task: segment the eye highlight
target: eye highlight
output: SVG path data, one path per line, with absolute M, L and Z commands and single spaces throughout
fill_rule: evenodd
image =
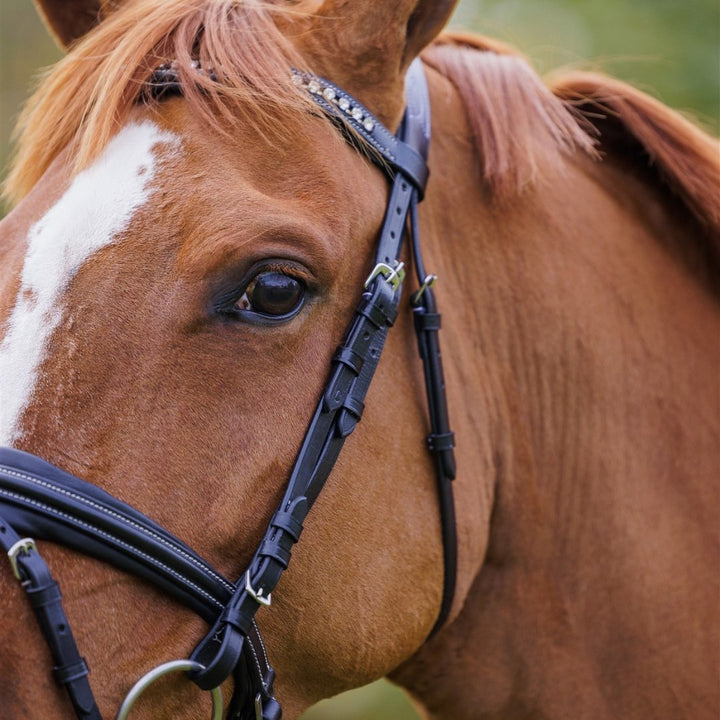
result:
M 316 287 L 314 276 L 302 264 L 289 260 L 264 259 L 255 263 L 237 280 L 224 283 L 224 288 L 219 287 L 213 304 L 214 312 L 228 319 L 256 324 L 280 324 L 292 320 L 302 309 Z
M 305 284 L 298 278 L 280 271 L 270 269 L 259 273 L 250 281 L 240 299 L 235 303 L 234 311 L 244 313 L 254 313 L 271 319 L 288 319 L 296 314 L 302 306 L 305 298 Z

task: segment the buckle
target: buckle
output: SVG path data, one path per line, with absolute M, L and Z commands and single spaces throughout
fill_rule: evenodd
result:
M 267 596 L 263 595 L 265 589 L 261 588 L 256 592 L 252 586 L 250 576 L 250 572 L 248 569 L 245 576 L 245 589 L 250 596 L 259 604 L 265 606 L 270 606 L 272 601 L 270 592 Z
M 404 263 L 396 261 L 393 267 L 385 263 L 378 263 L 368 277 L 364 286 L 368 290 L 371 283 L 376 277 L 381 276 L 389 283 L 394 291 L 398 289 L 404 280 L 405 276 Z
M 28 554 L 32 551 L 38 552 L 33 538 L 22 538 L 11 546 L 7 553 L 12 567 L 13 573 L 18 580 L 22 581 L 17 562 L 17 558 L 19 554 Z
M 422 297 L 426 290 L 430 288 L 437 282 L 438 276 L 434 274 L 429 274 L 424 280 L 424 281 L 420 288 L 412 295 L 411 299 L 411 303 L 415 308 L 419 305 Z

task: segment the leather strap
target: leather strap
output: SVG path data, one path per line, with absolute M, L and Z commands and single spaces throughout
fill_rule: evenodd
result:
M 444 574 L 443 591 L 440 612 L 430 634 L 430 638 L 443 626 L 449 615 L 455 593 L 457 569 L 457 535 L 452 481 L 456 475 L 456 465 L 453 449 L 455 445 L 454 433 L 450 429 L 449 416 L 439 341 L 441 321 L 432 287 L 436 278 L 426 272 L 419 242 L 419 225 L 417 207 L 413 207 L 411 216 L 413 252 L 417 277 L 420 288 L 411 299 L 419 352 L 423 365 L 430 424 L 430 432 L 427 437 L 427 445 L 434 458 L 440 507 Z
M 203 665 L 207 670 L 191 676 L 201 688 L 208 689 L 221 683 L 236 665 L 243 649 L 243 640 L 258 609 L 271 594 L 289 562 L 291 549 L 300 536 L 303 521 L 325 483 L 345 441 L 358 422 L 362 404 L 379 359 L 389 328 L 396 317 L 399 294 L 385 277 L 379 275 L 362 297 L 343 346 L 346 355 L 353 353 L 362 359 L 360 373 L 344 362 L 335 360 L 325 392 L 319 402 L 297 459 L 283 499 L 246 573 L 237 581 L 235 593 L 210 631 L 192 654 L 191 659 Z
M 207 669 L 192 676 L 200 687 L 210 689 L 234 673 L 236 686 L 230 717 L 236 720 L 279 720 L 282 711 L 273 696 L 273 673 L 254 616 L 260 606 L 270 603 L 271 593 L 289 562 L 292 545 L 299 540 L 304 520 L 327 479 L 344 442 L 363 415 L 364 400 L 399 305 L 404 274 L 399 259 L 409 217 L 416 269 L 424 291 L 415 295 L 414 307 L 420 352 L 424 364 L 431 430 L 427 443 L 435 458 L 442 516 L 445 563 L 445 581 L 441 611 L 433 632 L 444 622 L 452 602 L 455 580 L 455 533 L 451 480 L 454 476 L 453 437 L 449 428 L 437 333 L 441 323 L 430 288 L 426 284 L 419 244 L 417 209 L 428 175 L 426 161 L 430 131 L 427 89 L 420 61 L 414 62 L 408 74 L 406 114 L 397 138 L 387 131 L 364 107 L 325 79 L 300 77 L 321 107 L 363 139 L 377 151 L 376 163 L 392 180 L 390 199 L 377 247 L 376 266 L 367 283 L 350 326 L 332 364 L 329 381 L 315 411 L 284 496 L 246 573 L 233 585 L 183 543 L 137 511 L 99 489 L 31 455 L 7 448 L 0 449 L 0 511 L 8 538 L 16 537 L 9 523 L 24 532 L 59 543 L 104 560 L 153 582 L 214 625 L 191 656 Z M 76 707 L 89 708 L 86 668 L 74 645 L 51 629 L 66 625 L 56 584 L 34 550 L 17 559 L 26 582 L 31 580 L 37 617 L 57 661 L 57 679 L 67 686 Z M 77 715 L 95 720 L 99 715 Z
M 425 161 L 429 145 L 429 100 L 422 66 L 416 60 L 408 77 L 408 105 L 398 139 L 391 135 L 368 110 L 328 80 L 301 75 L 302 83 L 325 111 L 347 123 L 373 146 L 393 170 L 391 192 L 377 247 L 375 271 L 357 309 L 346 338 L 334 358 L 330 378 L 308 430 L 282 502 L 247 571 L 245 584 L 238 580 L 236 593 L 216 623 L 191 657 L 207 669 L 193 677 L 202 688 L 214 687 L 247 653 L 248 626 L 260 606 L 266 603 L 289 562 L 292 545 L 299 539 L 303 521 L 327 479 L 346 437 L 351 433 L 362 415 L 363 401 L 376 368 L 389 328 L 396 318 L 403 276 L 398 273 L 399 257 L 409 217 L 416 267 L 422 269 L 416 208 L 428 177 Z M 431 424 L 429 447 L 435 454 L 442 519 L 445 561 L 443 600 L 433 634 L 446 620 L 454 594 L 456 566 L 456 546 L 452 489 L 448 481 L 454 478 L 453 436 L 448 426 L 444 384 L 437 333 L 441 322 L 431 294 L 423 293 L 426 298 L 415 307 L 419 346 L 424 365 Z M 238 717 L 249 718 L 250 696 L 246 685 L 237 684 L 234 705 L 247 710 Z M 292 518 L 292 531 L 277 519 L 281 516 Z M 256 708 L 259 718 L 270 719 L 264 708 Z M 252 663 L 247 663 L 248 672 L 254 670 Z M 379 161 L 379 166 L 387 172 L 387 166 Z M 253 685 L 262 683 L 258 675 Z
M 78 720 L 101 720 L 100 713 L 95 703 L 88 679 L 89 669 L 84 659 L 80 655 L 70 625 L 63 608 L 61 593 L 45 562 L 39 554 L 33 540 L 29 538 L 21 538 L 5 519 L 0 516 L 0 546 L 9 554 L 14 572 L 28 598 L 43 636 L 50 650 L 54 665 L 54 675 L 57 682 L 65 688 Z
M 185 544 L 146 516 L 97 487 L 70 474 L 33 455 L 12 448 L 0 448 L 0 513 L 17 532 L 57 543 L 102 560 L 151 582 L 209 622 L 215 620 L 234 590 L 234 585 Z
M 235 689 L 228 711 L 228 720 L 255 720 L 259 717 L 263 720 L 281 720 L 282 710 L 273 693 L 273 685 L 275 674 L 269 662 L 262 638 L 254 621 L 245 641 L 244 650 L 234 671 Z
M 379 157 L 370 156 L 371 160 L 387 174 L 403 173 L 417 189 L 419 200 L 423 197 L 429 174 L 426 161 L 430 137 L 430 119 L 428 93 L 421 61 L 417 58 L 409 68 L 406 75 L 406 124 L 410 127 L 403 138 L 393 134 L 364 106 L 341 88 L 328 80 L 308 73 L 293 71 L 296 84 L 306 89 L 313 99 L 326 114 L 338 121 L 342 131 L 349 127 L 353 132 L 345 135 L 349 141 L 364 153 L 369 149 L 375 151 Z

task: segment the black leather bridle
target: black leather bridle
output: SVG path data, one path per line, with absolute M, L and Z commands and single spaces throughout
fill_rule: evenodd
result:
M 337 124 L 351 143 L 364 151 L 391 180 L 391 192 L 376 251 L 375 266 L 365 284 L 357 309 L 333 360 L 329 378 L 309 426 L 283 497 L 246 572 L 232 584 L 186 545 L 139 512 L 100 489 L 26 452 L 0 447 L 0 544 L 8 552 L 14 571 L 25 590 L 53 657 L 55 677 L 67 690 L 79 720 L 102 720 L 88 683 L 88 667 L 79 652 L 62 606 L 59 588 L 39 554 L 33 538 L 52 541 L 103 560 L 149 580 L 204 618 L 212 627 L 182 668 L 203 689 L 212 690 L 233 674 L 236 685 L 228 716 L 232 720 L 279 720 L 282 711 L 273 694 L 274 674 L 254 618 L 259 608 L 271 603 L 271 595 L 290 560 L 291 549 L 301 535 L 304 520 L 322 489 L 344 443 L 362 416 L 364 400 L 390 329 L 397 315 L 405 272 L 400 257 L 405 235 L 409 235 L 419 287 L 411 299 L 420 355 L 423 361 L 430 425 L 427 443 L 434 459 L 439 493 L 444 553 L 444 586 L 441 607 L 432 634 L 447 620 L 454 595 L 456 568 L 456 537 L 452 484 L 455 475 L 454 438 L 450 430 L 438 338 L 440 322 L 432 289 L 434 276 L 426 274 L 420 251 L 417 205 L 422 198 L 429 173 L 426 162 L 430 138 L 429 98 L 422 64 L 416 59 L 406 77 L 407 108 L 398 135 L 393 135 L 365 107 L 330 81 L 295 71 L 294 80 Z M 164 88 L 172 83 L 172 70 L 165 68 L 159 76 Z

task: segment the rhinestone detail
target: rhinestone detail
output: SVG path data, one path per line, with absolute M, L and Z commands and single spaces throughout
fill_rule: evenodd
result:
M 322 96 L 324 100 L 331 104 L 337 105 L 339 109 L 363 127 L 366 132 L 372 133 L 376 126 L 376 122 L 369 113 L 368 115 L 361 106 L 353 106 L 349 98 L 343 95 L 338 96 L 338 93 L 335 88 L 329 85 L 324 86 L 319 79 L 296 72 L 293 72 L 292 83 L 297 86 L 305 89 L 312 94 Z

